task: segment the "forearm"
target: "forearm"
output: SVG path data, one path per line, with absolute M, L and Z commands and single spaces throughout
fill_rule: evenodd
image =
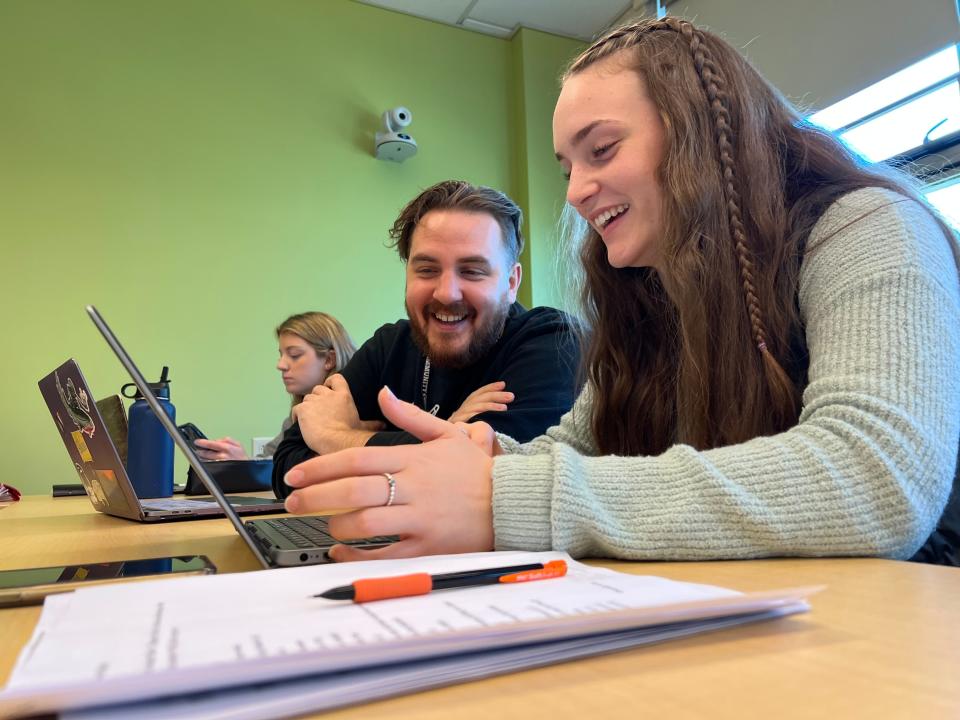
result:
M 937 520 L 954 456 L 943 447 L 938 450 L 918 437 L 921 453 L 902 453 L 901 438 L 889 437 L 883 448 L 849 430 L 807 426 L 773 438 L 761 438 L 746 444 L 701 453 L 680 444 L 658 457 L 585 457 L 558 443 L 544 456 L 499 456 L 494 463 L 493 506 L 497 549 L 563 549 L 575 556 L 603 556 L 633 559 L 690 560 L 776 556 L 875 555 L 906 558 L 921 544 Z
M 656 457 L 585 457 L 566 444 L 537 441 L 538 454 L 498 456 L 493 470 L 493 506 L 497 548 L 552 548 L 578 555 L 681 560 L 775 556 L 872 555 L 906 558 L 924 542 L 942 513 L 954 474 L 960 425 L 960 311 L 951 257 L 937 258 L 930 249 L 911 255 L 909 243 L 899 256 L 876 260 L 874 272 L 852 271 L 868 239 L 895 236 L 899 223 L 881 225 L 876 232 L 853 238 L 834 236 L 814 260 L 819 266 L 801 291 L 810 355 L 810 379 L 798 425 L 784 433 L 702 453 L 681 444 Z M 943 251 L 942 239 L 933 234 L 922 237 L 934 249 Z M 897 246 L 874 244 L 891 254 Z M 911 259 L 935 259 L 924 267 Z
M 364 447 L 375 433 L 371 431 L 353 428 L 345 427 L 336 429 L 325 429 L 321 438 L 315 441 L 310 447 L 318 454 L 328 454 L 355 447 Z

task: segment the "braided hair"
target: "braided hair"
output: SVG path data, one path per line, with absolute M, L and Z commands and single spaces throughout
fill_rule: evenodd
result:
M 831 135 L 802 121 L 794 109 L 726 41 L 683 20 L 670 17 L 636 22 L 608 32 L 573 61 L 564 77 L 564 82 L 601 63 L 606 70 L 637 72 L 664 123 L 666 148 L 658 176 L 663 190 L 663 227 L 657 250 L 663 259 L 657 268 L 611 268 L 599 233 L 587 226 L 580 253 L 584 270 L 583 305 L 590 332 L 584 356 L 585 375 L 596 390 L 590 423 L 600 452 L 622 455 L 658 454 L 679 441 L 704 450 L 781 432 L 797 423 L 808 360 L 797 295 L 800 262 L 810 230 L 828 206 L 844 193 L 873 184 L 903 192 L 903 186 L 883 173 L 870 170 Z

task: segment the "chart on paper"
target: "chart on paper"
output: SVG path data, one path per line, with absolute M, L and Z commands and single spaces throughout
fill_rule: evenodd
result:
M 486 586 L 364 604 L 311 598 L 316 592 L 356 579 L 359 566 L 375 567 L 360 562 L 352 568 L 304 568 L 176 580 L 98 588 L 50 599 L 33 641 L 18 663 L 16 683 L 29 685 L 68 678 L 80 681 L 322 651 L 375 652 L 390 644 L 416 644 L 450 637 L 453 641 L 465 633 L 528 622 L 580 616 L 585 618 L 608 611 L 734 596 L 738 593 L 716 587 L 672 582 L 662 578 L 624 575 L 572 563 L 567 577 L 521 584 Z M 381 575 L 408 572 L 415 567 L 438 573 L 478 567 L 478 560 L 447 558 L 442 561 L 400 561 L 375 568 Z M 89 637 L 115 637 L 112 643 L 89 642 Z M 71 620 L 84 617 L 82 625 Z

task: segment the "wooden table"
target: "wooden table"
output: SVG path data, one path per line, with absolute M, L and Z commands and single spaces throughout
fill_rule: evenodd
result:
M 622 717 L 665 718 L 921 718 L 960 717 L 960 569 L 873 559 L 810 559 L 696 563 L 655 563 L 595 562 L 622 571 L 721 585 L 743 591 L 823 584 L 828 588 L 812 598 L 812 613 L 614 654 L 411 695 L 325 714 L 324 718 L 509 720 Z M 0 510 L 1 569 L 197 553 L 210 555 L 222 573 L 257 569 L 256 562 L 226 520 L 202 520 L 146 525 L 97 514 L 85 498 L 55 498 L 33 496 Z M 32 633 L 40 607 L 0 610 L 0 682 L 6 682 L 19 651 Z

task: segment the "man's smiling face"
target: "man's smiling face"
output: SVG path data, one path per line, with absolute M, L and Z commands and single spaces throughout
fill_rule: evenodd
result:
M 467 367 L 483 357 L 499 339 L 511 304 L 515 301 L 521 275 L 519 263 L 512 263 L 504 244 L 502 229 L 496 220 L 486 213 L 445 209 L 430 211 L 423 216 L 411 235 L 410 252 L 406 270 L 406 306 L 414 341 L 436 366 Z

